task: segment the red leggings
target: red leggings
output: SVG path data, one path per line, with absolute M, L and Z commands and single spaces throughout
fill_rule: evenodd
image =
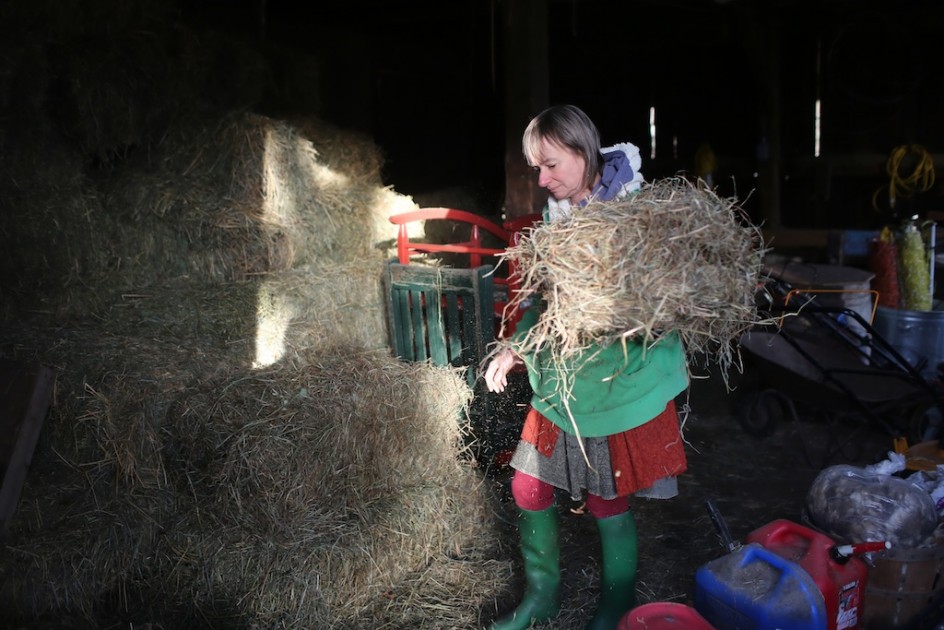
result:
M 521 471 L 515 471 L 511 484 L 511 489 L 516 505 L 522 509 L 532 511 L 540 511 L 548 508 L 554 503 L 555 495 L 555 487 Z M 598 519 L 611 517 L 628 511 L 629 507 L 628 497 L 618 497 L 614 499 L 605 499 L 593 494 L 587 493 L 586 508 L 591 515 Z

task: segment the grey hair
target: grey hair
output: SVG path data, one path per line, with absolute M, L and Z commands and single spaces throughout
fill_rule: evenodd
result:
M 533 118 L 525 129 L 522 140 L 522 150 L 529 165 L 533 166 L 541 162 L 541 142 L 545 139 L 577 153 L 584 158 L 586 165 L 584 183 L 589 186 L 601 171 L 603 161 L 600 149 L 600 137 L 597 127 L 581 109 L 572 105 L 556 105 L 546 109 Z

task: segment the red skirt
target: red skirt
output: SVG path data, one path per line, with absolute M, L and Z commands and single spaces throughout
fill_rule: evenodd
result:
M 613 478 L 619 496 L 627 496 L 650 487 L 659 479 L 676 476 L 686 471 L 687 462 L 679 426 L 678 416 L 674 401 L 670 401 L 662 413 L 642 425 L 618 434 L 608 436 L 607 441 Z M 525 420 L 521 439 L 533 445 L 542 455 L 548 457 L 553 453 L 561 428 L 531 407 Z

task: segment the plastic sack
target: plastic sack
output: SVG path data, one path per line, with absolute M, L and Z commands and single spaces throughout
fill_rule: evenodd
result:
M 937 509 L 939 517 L 944 517 L 944 466 L 937 466 L 935 470 L 931 471 L 918 471 L 908 477 L 909 481 L 922 488 L 929 494 Z
M 928 541 L 938 525 L 938 513 L 934 501 L 926 490 L 907 480 L 874 470 L 846 465 L 838 465 L 824 469 L 815 479 L 807 495 L 806 504 L 807 517 L 814 526 L 845 542 L 888 541 L 894 547 L 916 548 Z
M 905 455 L 900 453 L 889 452 L 886 460 L 867 466 L 863 469 L 866 474 L 875 474 L 887 476 L 906 470 L 907 464 L 907 459 Z

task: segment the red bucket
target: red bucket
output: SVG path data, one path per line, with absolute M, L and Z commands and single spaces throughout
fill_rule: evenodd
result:
M 617 626 L 617 630 L 716 630 L 695 609 L 679 603 L 663 602 L 653 602 L 636 607 L 624 615 Z

